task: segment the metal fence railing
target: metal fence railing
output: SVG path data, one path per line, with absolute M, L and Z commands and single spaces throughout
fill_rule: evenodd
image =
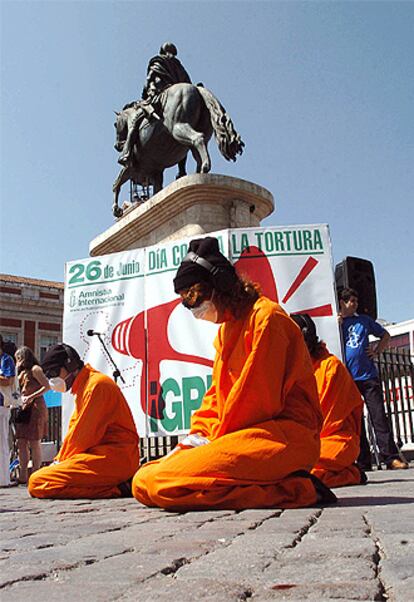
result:
M 44 441 L 52 441 L 56 443 L 57 450 L 59 449 L 61 444 L 62 420 L 62 410 L 61 406 L 57 406 L 48 408 L 49 420 L 48 431 L 48 435 L 44 439 Z
M 179 440 L 179 436 L 165 436 L 167 437 L 162 437 L 140 438 L 140 458 L 142 463 L 161 457 L 169 453 L 177 444 Z
M 413 358 L 407 350 L 395 350 L 391 349 L 383 352 L 378 361 L 378 368 L 383 390 L 383 394 L 386 412 L 391 430 L 395 441 L 399 448 L 403 446 L 414 445 L 414 399 L 413 395 L 414 375 L 414 369 Z

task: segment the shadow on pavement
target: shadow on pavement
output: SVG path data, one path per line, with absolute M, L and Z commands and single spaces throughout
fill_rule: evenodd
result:
M 400 497 L 383 496 L 379 497 L 358 497 L 342 498 L 338 499 L 338 506 L 345 507 L 382 506 L 401 504 L 413 504 L 414 500 L 414 497 Z
M 370 481 L 368 476 L 368 485 L 372 485 L 389 483 L 408 482 L 414 482 L 414 479 L 394 479 L 376 480 L 372 480 Z

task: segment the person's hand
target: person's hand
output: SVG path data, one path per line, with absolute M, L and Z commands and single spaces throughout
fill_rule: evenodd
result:
M 378 357 L 378 349 L 376 345 L 372 345 L 374 346 L 369 346 L 366 351 L 367 356 L 371 359 L 376 359 L 374 358 Z
M 176 447 L 167 454 L 164 458 L 166 458 L 174 454 L 183 450 L 191 449 L 197 447 L 210 443 L 209 439 L 204 437 L 198 433 L 194 433 L 188 435 L 182 440 L 178 443 Z
M 22 395 L 21 397 L 22 405 L 22 409 L 26 409 L 30 404 L 31 400 L 29 396 Z
M 341 313 L 337 314 L 337 318 L 339 326 L 340 324 L 341 326 L 343 322 L 343 318 L 341 314 L 339 314 Z

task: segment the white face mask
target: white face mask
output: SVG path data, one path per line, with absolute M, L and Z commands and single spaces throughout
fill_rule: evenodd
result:
M 190 310 L 194 317 L 198 319 L 201 319 L 215 323 L 216 323 L 218 318 L 218 314 L 217 309 L 214 303 L 210 300 L 206 300 L 199 306 Z
M 54 391 L 58 392 L 63 393 L 67 391 L 67 386 L 66 381 L 62 378 L 58 376 L 59 377 L 54 377 L 50 379 L 49 380 L 49 384 L 51 389 Z

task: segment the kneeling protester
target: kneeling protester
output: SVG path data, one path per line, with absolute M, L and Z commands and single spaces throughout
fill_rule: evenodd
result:
M 139 466 L 139 439 L 130 409 L 119 387 L 107 376 L 97 371 L 88 364 L 84 365 L 75 349 L 68 345 L 61 344 L 50 347 L 41 366 L 53 389 L 62 392 L 70 389 L 75 396 L 75 409 L 71 417 L 67 434 L 53 464 L 36 471 L 29 479 L 28 490 L 33 497 L 44 498 L 112 498 L 124 496 L 128 490 L 128 482 Z
M 320 502 L 334 502 L 337 498 L 310 471 L 319 458 L 322 419 L 311 361 L 300 331 L 280 306 L 260 294 L 257 286 L 239 277 L 231 263 L 220 253 L 217 238 L 208 237 L 191 241 L 188 254 L 181 263 L 174 280 L 175 291 L 181 296 L 183 305 L 190 310 L 195 318 L 221 323 L 215 343 L 216 355 L 213 368 L 212 385 L 205 395 L 200 409 L 193 414 L 189 436 L 168 456 L 141 466 L 133 479 L 132 491 L 137 500 L 147 505 L 184 511 L 194 509 L 299 508 Z
M 320 457 L 312 472 L 328 486 L 333 487 L 364 484 L 367 480 L 365 473 L 360 470 L 356 463 L 360 448 L 360 437 L 363 402 L 359 391 L 345 365 L 334 355 L 330 353 L 323 341 L 319 341 L 315 324 L 310 316 L 306 314 L 296 314 L 291 317 L 302 330 L 311 357 L 318 390 L 319 399 L 324 420 L 321 435 L 321 452 Z

